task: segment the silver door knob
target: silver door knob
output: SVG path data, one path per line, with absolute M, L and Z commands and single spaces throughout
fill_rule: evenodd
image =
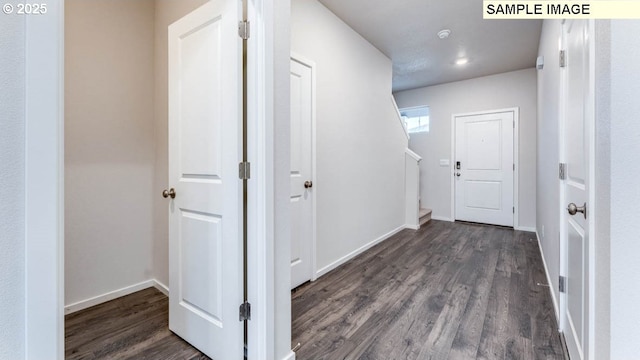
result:
M 457 172 L 459 173 L 456 173 L 456 176 L 459 177 L 461 176 L 461 173 Z
M 567 208 L 568 213 L 571 215 L 575 215 L 579 212 L 583 214 L 585 219 L 587 218 L 587 207 L 586 203 L 581 207 L 579 207 L 575 204 L 574 203 L 570 203 Z
M 173 200 L 176 196 L 176 193 L 174 188 L 170 188 L 169 190 L 165 189 L 164 191 L 163 189 L 162 196 L 165 198 L 169 198 L 170 196 Z
M 312 188 L 313 184 L 312 181 L 305 181 L 304 186 L 306 189 L 311 188 Z

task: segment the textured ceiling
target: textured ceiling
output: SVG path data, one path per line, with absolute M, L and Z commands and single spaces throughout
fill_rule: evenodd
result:
M 521 69 L 534 67 L 542 24 L 542 20 L 482 20 L 482 0 L 319 0 L 329 9 L 391 59 L 393 63 L 393 90 L 397 91 L 467 79 Z M 444 28 L 451 29 L 451 34 L 447 40 L 438 39 L 437 32 Z M 469 63 L 463 66 L 454 65 L 458 57 L 468 57 Z

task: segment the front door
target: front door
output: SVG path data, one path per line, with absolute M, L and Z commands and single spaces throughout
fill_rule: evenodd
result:
M 170 277 L 169 326 L 172 331 L 213 359 L 241 359 L 244 355 L 244 325 L 239 320 L 239 307 L 243 299 L 242 183 L 238 175 L 238 167 L 242 159 L 241 41 L 237 28 L 241 13 L 241 2 L 230 0 L 213 0 L 169 26 L 169 185 L 172 189 L 164 193 L 169 201 L 169 265 Z
M 290 79 L 291 99 L 291 169 L 290 176 L 291 192 L 290 196 L 291 212 L 291 288 L 295 288 L 303 283 L 312 279 L 313 275 L 312 253 L 313 239 L 313 190 L 312 157 L 312 70 L 310 66 L 306 65 L 295 59 L 291 59 Z
M 514 126 L 515 116 L 514 111 L 498 112 L 455 116 L 455 151 L 453 171 L 455 186 L 455 219 L 458 220 L 506 226 L 514 226 Z
M 589 81 L 588 20 L 567 20 L 563 26 L 563 39 L 565 51 L 565 66 L 563 70 L 563 112 L 560 145 L 561 162 L 565 164 L 564 178 L 561 182 L 561 253 L 561 270 L 566 280 L 565 291 L 561 296 L 561 305 L 562 311 L 561 324 L 571 358 L 577 360 L 586 358 L 587 345 L 588 313 L 587 295 L 588 291 L 589 225 L 588 199 L 589 183 L 589 154 L 588 97 Z

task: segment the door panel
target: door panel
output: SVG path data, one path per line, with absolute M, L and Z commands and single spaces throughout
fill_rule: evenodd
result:
M 563 26 L 563 44 L 566 54 L 566 66 L 563 70 L 563 107 L 561 146 L 561 161 L 567 164 L 565 180 L 561 181 L 561 252 L 561 270 L 566 278 L 566 293 L 561 294 L 561 327 L 565 335 L 568 349 L 572 359 L 587 359 L 588 341 L 587 333 L 588 325 L 588 308 L 587 297 L 588 291 L 589 221 L 588 204 L 586 218 L 581 212 L 571 216 L 566 209 L 569 203 L 573 203 L 581 207 L 588 202 L 588 175 L 589 154 L 587 129 L 588 79 L 589 62 L 587 37 L 588 25 L 587 20 L 567 20 Z
M 476 181 L 471 180 L 466 181 L 464 198 L 465 202 L 465 207 L 468 208 L 495 210 L 499 211 L 501 208 L 502 186 L 501 182 L 481 181 Z
M 291 214 L 291 288 L 295 288 L 301 284 L 312 279 L 313 275 L 312 253 L 313 239 L 313 187 L 305 188 L 305 181 L 313 181 L 312 166 L 312 73 L 311 67 L 292 59 L 290 72 L 291 98 L 291 171 L 290 176 L 291 192 L 290 196 Z
M 175 189 L 175 199 L 169 199 L 169 249 L 170 287 L 169 326 L 171 330 L 213 359 L 242 359 L 244 352 L 243 323 L 238 320 L 238 309 L 243 300 L 242 186 L 238 176 L 238 164 L 241 160 L 241 41 L 237 33 L 237 24 L 240 17 L 240 3 L 229 0 L 213 0 L 169 26 L 169 185 Z
M 460 116 L 455 117 L 455 164 L 460 161 L 460 169 L 454 168 L 455 188 L 455 219 L 460 220 L 508 226 L 513 226 L 513 142 L 513 133 L 514 111 Z

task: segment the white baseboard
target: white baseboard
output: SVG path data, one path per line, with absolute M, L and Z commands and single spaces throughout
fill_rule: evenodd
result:
M 450 218 L 440 216 L 436 216 L 432 215 L 431 218 L 432 220 L 445 221 L 450 222 L 454 222 L 454 220 Z
M 534 227 L 529 227 L 517 226 L 519 227 L 514 227 L 515 230 L 521 231 L 532 232 L 536 233 L 537 231 L 538 230 Z
M 420 229 L 420 225 L 405 225 L 404 228 L 414 230 L 418 230 Z
M 287 356 L 282 359 L 283 360 L 295 360 L 296 356 L 295 357 L 295 352 L 291 351 Z
M 153 281 L 153 286 L 161 292 L 168 297 L 169 295 L 169 289 L 166 285 L 155 279 Z
M 163 293 L 168 296 L 169 290 L 167 286 L 154 279 L 152 279 L 129 286 L 81 301 L 70 304 L 65 306 L 64 311 L 65 315 L 73 313 L 109 301 L 152 287 L 156 288 Z
M 559 311 L 559 305 L 558 301 L 556 297 L 555 291 L 552 287 L 553 282 L 552 282 L 550 277 L 549 272 L 544 254 L 541 243 L 539 235 L 537 231 L 535 231 L 539 249 L 542 260 L 545 273 L 547 279 L 547 283 L 548 283 L 550 287 L 550 291 L 554 308 L 554 312 L 557 320 L 557 324 L 560 324 Z
M 376 245 L 381 242 L 389 238 L 402 230 L 406 227 L 403 225 L 376 239 L 366 244 L 326 266 L 316 271 L 316 279 L 324 275 L 334 269 L 350 260 L 356 256 Z

